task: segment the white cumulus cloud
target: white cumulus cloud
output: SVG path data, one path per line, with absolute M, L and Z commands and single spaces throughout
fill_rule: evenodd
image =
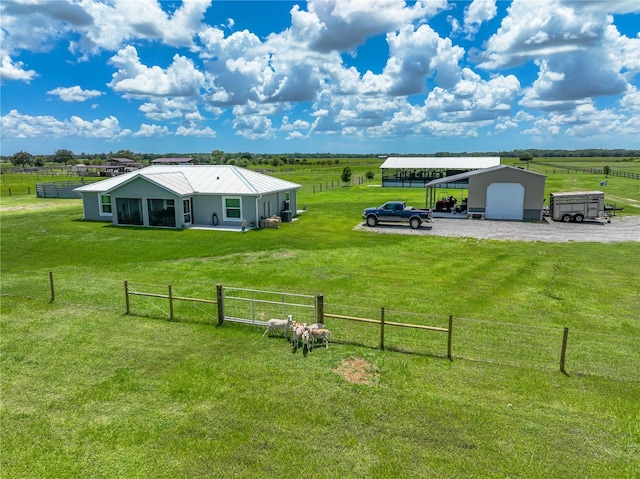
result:
M 84 90 L 79 86 L 75 86 L 71 87 L 59 87 L 49 91 L 47 93 L 51 95 L 58 96 L 62 101 L 69 102 L 82 102 L 102 95 L 105 93 L 95 90 Z

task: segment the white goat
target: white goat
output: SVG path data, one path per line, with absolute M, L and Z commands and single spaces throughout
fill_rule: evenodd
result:
M 268 332 L 280 329 L 284 331 L 285 338 L 288 337 L 288 332 L 291 327 L 292 323 L 292 315 L 288 315 L 286 320 L 276 319 L 270 319 L 267 323 L 267 328 L 263 334 L 263 338 Z
M 302 343 L 303 353 L 306 345 L 306 350 L 309 351 L 310 349 L 310 330 L 309 328 L 305 328 L 302 333 Z
M 307 336 L 307 342 L 308 340 L 308 329 L 305 324 L 301 324 L 300 322 L 296 322 L 292 327 L 292 340 L 294 351 L 298 349 L 299 345 L 299 342 L 302 337 L 303 341 L 303 348 L 304 346 L 304 339 L 305 333 Z
M 322 323 L 313 323 L 313 324 L 309 326 L 310 331 L 311 330 L 316 329 L 324 329 L 324 324 Z
M 312 341 L 309 344 L 310 348 L 312 348 L 314 343 L 318 339 L 322 340 L 326 348 L 328 348 L 330 334 L 329 330 L 322 328 L 312 329 L 311 328 L 310 333 Z

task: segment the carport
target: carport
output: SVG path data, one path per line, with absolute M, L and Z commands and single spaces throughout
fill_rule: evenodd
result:
M 501 220 L 542 220 L 542 213 L 544 202 L 544 192 L 546 176 L 538 173 L 505 165 L 497 166 L 463 173 L 431 181 L 426 186 L 426 206 L 434 210 L 441 197 L 438 193 L 437 189 L 459 189 L 467 192 L 466 213 L 468 217 Z

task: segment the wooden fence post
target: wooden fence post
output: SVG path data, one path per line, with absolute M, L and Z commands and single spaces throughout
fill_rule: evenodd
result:
M 385 316 L 385 308 L 381 306 L 381 317 L 380 324 L 381 328 L 380 333 L 380 349 L 384 351 L 384 336 Z
M 316 311 L 316 322 L 324 325 L 324 299 L 323 294 L 318 294 L 316 300 L 316 306 L 317 310 Z
M 128 282 L 126 279 L 124 282 L 125 293 L 126 313 L 128 316 L 130 313 L 130 303 L 128 289 Z
M 566 349 L 567 345 L 569 328 L 567 327 L 564 328 L 562 346 L 560 360 L 560 370 L 561 372 L 566 374 L 565 365 Z
M 54 302 L 55 298 L 54 282 L 53 278 L 53 274 L 50 270 L 49 274 L 50 284 L 51 299 L 50 302 Z
M 449 314 L 448 332 L 447 353 L 448 359 L 452 360 L 452 336 L 453 316 Z
M 169 283 L 168 288 L 169 310 L 169 320 L 173 320 L 174 319 L 173 302 L 172 287 Z
M 224 321 L 224 303 L 223 288 L 221 284 L 216 284 L 217 294 L 217 299 L 218 321 L 218 326 L 222 325 Z

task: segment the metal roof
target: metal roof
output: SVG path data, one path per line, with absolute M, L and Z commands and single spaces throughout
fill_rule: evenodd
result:
M 97 192 L 104 193 L 112 191 L 117 188 L 138 178 L 142 178 L 180 196 L 201 194 L 257 195 L 300 188 L 301 185 L 246 169 L 228 165 L 193 165 L 185 166 L 167 165 L 165 166 L 152 166 L 120 175 L 112 178 L 80 187 L 73 190 L 81 193 L 86 192 Z
M 398 169 L 402 168 L 431 169 L 476 169 L 492 167 L 500 164 L 500 157 L 388 157 L 385 162 L 381 165 L 380 169 L 388 169 L 393 168 Z
M 525 170 L 518 168 L 511 167 L 507 165 L 498 165 L 496 166 L 462 173 L 450 176 L 445 177 L 431 181 L 425 185 L 427 187 L 445 183 L 449 183 L 468 178 L 472 176 L 478 175 L 485 174 L 489 172 L 504 169 L 509 169 L 534 175 L 547 176 L 536 172 Z
M 177 158 L 171 157 L 168 157 L 164 158 L 157 158 L 151 161 L 152 164 L 174 164 L 187 163 L 191 162 L 194 158 L 182 158 L 184 157 Z

